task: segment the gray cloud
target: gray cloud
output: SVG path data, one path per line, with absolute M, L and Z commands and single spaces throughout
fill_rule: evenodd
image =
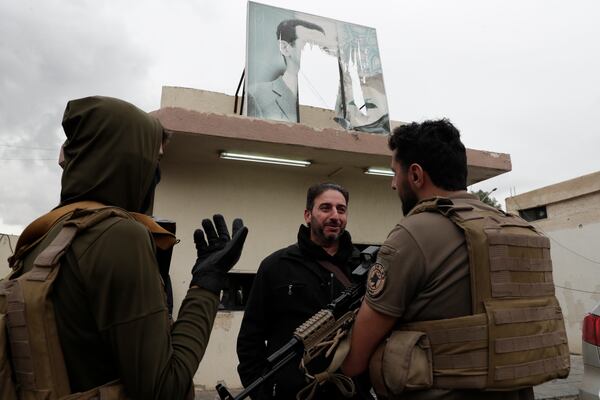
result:
M 98 13 L 86 3 L 49 1 L 36 3 L 0 2 L 0 123 L 0 176 L 5 188 L 0 204 L 0 225 L 23 225 L 58 203 L 60 187 L 60 170 L 56 163 L 59 147 L 64 138 L 61 127 L 62 113 L 68 99 L 97 94 L 128 98 L 133 93 L 145 93 L 145 81 L 152 64 L 151 58 L 130 40 L 124 25 Z
M 556 0 L 506 1 L 369 1 L 325 2 L 321 0 L 270 0 L 273 5 L 374 27 L 377 31 L 391 118 L 404 121 L 447 116 L 460 128 L 466 147 L 510 153 L 514 171 L 475 186 L 486 191 L 498 186 L 495 197 L 502 201 L 512 190 L 520 193 L 598 170 L 596 149 L 600 147 L 600 131 L 596 122 L 600 103 L 600 60 L 597 50 L 599 3 L 593 0 L 560 1 Z M 0 144 L 57 149 L 63 137 L 59 121 L 67 99 L 96 94 L 118 96 L 148 110 L 158 108 L 161 85 L 185 86 L 233 94 L 244 64 L 246 1 L 143 1 L 125 0 L 112 2 L 43 0 L 0 1 Z M 22 226 L 58 202 L 60 170 L 53 161 L 0 161 L 0 177 L 5 188 L 0 199 L 0 232 L 3 226 Z M 0 158 L 54 158 L 57 152 L 0 146 Z

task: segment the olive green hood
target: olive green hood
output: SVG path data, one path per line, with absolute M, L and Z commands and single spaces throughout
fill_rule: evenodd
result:
M 108 205 L 117 206 L 133 212 L 144 212 L 149 203 L 149 195 L 154 188 L 158 167 L 159 153 L 163 129 L 158 120 L 129 103 L 117 99 L 105 97 L 89 97 L 70 101 L 65 110 L 62 123 L 67 138 L 63 146 L 64 158 L 62 180 L 61 205 L 84 200 L 92 200 Z

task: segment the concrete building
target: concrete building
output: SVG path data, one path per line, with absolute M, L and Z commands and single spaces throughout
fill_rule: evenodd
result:
M 581 324 L 584 317 L 600 300 L 600 280 L 599 276 L 600 264 L 600 171 L 548 186 L 506 199 L 507 211 L 519 214 L 551 239 L 551 255 L 553 262 L 553 277 L 556 288 L 556 293 L 564 314 L 570 349 L 573 353 L 581 354 Z
M 348 227 L 356 244 L 380 244 L 401 217 L 401 208 L 396 193 L 390 189 L 391 178 L 364 174 L 368 167 L 389 168 L 391 153 L 387 146 L 387 136 L 344 131 L 333 120 L 333 111 L 301 106 L 302 124 L 284 123 L 249 118 L 233 114 L 234 98 L 223 94 L 183 88 L 164 87 L 161 100 L 161 108 L 154 113 L 173 136 L 161 163 L 162 179 L 155 196 L 154 215 L 177 221 L 177 235 L 182 241 L 175 247 L 171 268 L 175 300 L 175 313 L 189 285 L 190 271 L 195 259 L 195 250 L 192 234 L 204 218 L 221 212 L 230 224 L 234 217 L 242 217 L 250 230 L 242 256 L 235 268 L 238 278 L 224 303 L 224 309 L 218 313 L 208 349 L 194 380 L 199 389 L 213 389 L 216 384 L 223 381 L 231 388 L 240 387 L 235 349 L 235 344 L 241 321 L 244 298 L 260 261 L 271 252 L 295 242 L 298 226 L 303 223 L 306 190 L 311 184 L 324 181 L 334 181 L 347 187 L 350 193 Z M 510 155 L 468 149 L 468 183 L 473 184 L 511 170 Z M 235 152 L 310 161 L 311 165 L 305 168 L 227 160 L 218 157 L 221 151 Z
M 383 135 L 349 132 L 340 129 L 334 121 L 332 111 L 302 106 L 300 111 L 302 124 L 281 123 L 233 115 L 234 98 L 227 95 L 192 89 L 165 87 L 162 94 L 161 107 L 155 114 L 174 136 L 161 163 L 163 178 L 157 190 L 155 201 L 155 214 L 176 220 L 180 243 L 176 248 L 171 266 L 177 305 L 187 289 L 190 276 L 189 271 L 195 252 L 191 234 L 203 218 L 220 211 L 230 222 L 236 216 L 242 217 L 250 231 L 242 257 L 234 269 L 240 273 L 254 273 L 262 259 L 271 252 L 295 242 L 298 227 L 303 221 L 306 190 L 313 182 L 334 181 L 346 186 L 350 193 L 348 228 L 355 243 L 366 244 L 381 243 L 402 215 L 397 195 L 390 188 L 391 178 L 364 174 L 368 167 L 389 168 L 391 153 L 387 146 L 387 137 Z M 206 355 L 195 378 L 196 384 L 210 388 L 223 379 L 229 387 L 240 387 L 236 369 L 235 343 L 243 314 L 233 306 L 230 311 L 219 312 Z M 510 155 L 468 149 L 467 153 L 469 169 L 469 185 L 511 170 Z M 221 151 L 237 152 L 311 161 L 311 166 L 304 168 L 225 160 L 218 157 Z

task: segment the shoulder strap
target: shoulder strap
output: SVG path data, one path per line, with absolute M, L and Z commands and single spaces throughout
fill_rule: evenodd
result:
M 457 212 L 469 211 L 473 210 L 473 207 L 467 206 L 457 206 L 453 203 L 451 199 L 443 197 L 436 197 L 424 200 L 418 203 L 410 212 L 407 216 L 408 216 L 424 212 L 438 212 L 445 216 L 450 216 L 452 213 Z
M 348 287 L 352 284 L 348 277 L 344 274 L 340 268 L 334 264 L 328 261 L 324 260 L 317 260 L 318 263 L 324 268 L 335 275 L 338 280 L 339 281 L 345 286 L 343 287 Z
M 38 244 L 58 221 L 70 213 L 79 211 L 76 218 L 74 215 L 68 218 L 80 231 L 84 224 L 86 228 L 99 222 L 104 219 L 117 214 L 129 219 L 133 219 L 147 227 L 153 236 L 156 246 L 163 250 L 173 247 L 177 242 L 175 235 L 160 226 L 149 216 L 138 213 L 128 212 L 117 207 L 113 207 L 92 201 L 83 201 L 70 204 L 56 209 L 37 219 L 28 226 L 19 237 L 14 254 L 8 259 L 10 267 L 14 269 L 19 259 L 23 258 L 26 253 Z M 100 213 L 94 217 L 90 215 L 88 218 L 77 221 L 75 219 L 88 215 L 92 211 L 103 208 L 113 210 L 111 214 Z M 70 243 L 64 242 L 66 248 Z M 54 255 L 62 256 L 58 252 Z M 67 237 L 63 236 L 62 241 Z
M 133 218 L 128 213 L 121 209 L 113 207 L 107 207 L 99 209 L 76 210 L 68 219 L 59 233 L 54 239 L 35 259 L 31 270 L 27 279 L 35 281 L 45 281 L 53 268 L 57 266 L 61 257 L 62 257 L 70 246 L 77 233 L 97 224 L 106 219 L 115 216 L 127 219 Z
M 38 218 L 27 226 L 24 231 L 20 235 L 15 248 L 14 254 L 8 259 L 10 267 L 14 269 L 18 260 L 22 258 L 26 253 L 38 244 L 58 221 L 70 213 L 77 209 L 96 209 L 106 206 L 96 201 L 82 201 L 63 206 L 55 209 L 44 215 Z

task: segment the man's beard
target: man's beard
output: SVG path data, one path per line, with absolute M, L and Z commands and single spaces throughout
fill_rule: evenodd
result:
M 330 244 L 338 241 L 340 237 L 344 232 L 344 228 L 339 224 L 330 224 L 326 223 L 322 226 L 318 224 L 314 217 L 311 217 L 310 229 L 313 235 L 314 236 L 324 243 Z M 326 234 L 324 230 L 324 226 L 333 226 L 339 228 L 339 232 L 335 234 Z
M 402 183 L 402 190 L 398 191 L 402 204 L 402 209 L 405 217 L 414 207 L 419 201 L 419 200 L 415 192 L 411 188 L 406 180 Z

